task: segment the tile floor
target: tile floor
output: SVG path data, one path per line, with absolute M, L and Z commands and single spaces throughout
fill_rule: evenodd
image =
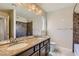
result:
M 49 56 L 74 56 L 74 53 L 66 48 L 61 47 L 56 50 L 57 51 L 51 52 L 49 54 Z

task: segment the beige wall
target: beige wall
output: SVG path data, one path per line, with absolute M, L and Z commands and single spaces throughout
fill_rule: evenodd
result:
M 47 17 L 48 15 L 47 20 L 47 25 L 48 35 L 52 36 L 51 37 L 51 41 L 55 41 L 58 45 L 66 48 L 72 49 L 73 35 L 73 7 L 68 7 L 70 8 L 63 8 L 63 9 L 52 12 L 48 13 Z

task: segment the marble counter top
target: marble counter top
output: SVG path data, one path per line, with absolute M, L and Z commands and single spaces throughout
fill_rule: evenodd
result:
M 28 37 L 17 38 L 18 41 L 20 38 L 20 41 L 18 42 L 23 43 L 29 44 L 28 45 L 22 48 L 11 50 L 7 50 L 10 46 L 11 44 L 10 43 L 3 45 L 0 46 L 0 56 L 12 56 L 17 54 L 28 49 L 33 46 L 49 38 L 48 36 L 45 36 L 41 38 L 36 37 L 32 37 L 26 38 Z

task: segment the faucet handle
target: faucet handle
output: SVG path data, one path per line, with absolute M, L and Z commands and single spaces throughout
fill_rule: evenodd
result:
M 10 43 L 14 43 L 15 41 L 15 39 L 11 38 L 10 39 Z

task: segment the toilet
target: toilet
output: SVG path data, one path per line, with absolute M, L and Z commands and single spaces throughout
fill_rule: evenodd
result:
M 53 56 L 53 53 L 55 53 L 57 49 L 57 46 L 55 42 L 50 42 L 50 49 L 49 56 Z

